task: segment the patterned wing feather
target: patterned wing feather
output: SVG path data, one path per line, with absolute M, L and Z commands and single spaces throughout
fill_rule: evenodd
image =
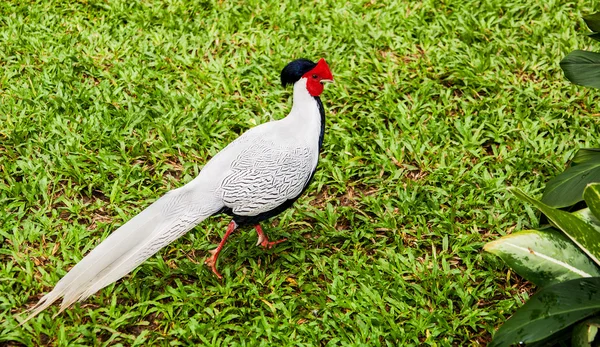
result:
M 232 163 L 230 172 L 224 179 L 221 187 L 225 206 L 230 207 L 235 214 L 247 216 L 254 216 L 271 210 L 282 204 L 287 200 L 295 198 L 300 194 L 310 178 L 315 166 L 313 162 L 310 149 L 306 147 L 283 147 L 268 141 L 260 141 L 244 149 Z

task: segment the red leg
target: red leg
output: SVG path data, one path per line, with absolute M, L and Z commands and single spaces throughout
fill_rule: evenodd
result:
M 276 245 L 285 241 L 288 241 L 285 238 L 277 241 L 270 242 L 259 224 L 258 224 L 254 226 L 258 235 L 258 239 L 257 246 L 259 245 L 266 249 L 271 248 Z
M 205 263 L 209 266 L 214 274 L 221 280 L 223 276 L 217 271 L 216 266 L 218 256 L 225 244 L 227 239 L 233 231 L 237 228 L 237 225 L 233 220 L 228 226 L 227 230 L 224 236 L 220 242 L 217 248 L 210 251 L 211 255 L 210 257 L 206 259 Z

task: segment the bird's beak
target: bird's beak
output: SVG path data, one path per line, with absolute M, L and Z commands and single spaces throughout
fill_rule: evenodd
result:
M 328 83 L 332 83 L 335 81 L 332 79 L 322 79 L 319 81 L 323 84 Z

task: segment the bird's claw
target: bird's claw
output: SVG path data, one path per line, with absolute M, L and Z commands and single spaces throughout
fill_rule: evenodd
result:
M 268 240 L 263 232 L 258 234 L 258 239 L 256 245 L 256 246 L 260 246 L 261 245 L 265 242 L 268 242 Z
M 268 239 L 264 238 L 262 241 L 259 237 L 259 243 L 258 241 L 257 246 L 259 245 L 265 249 L 269 249 L 280 243 L 287 241 L 287 238 L 282 239 L 275 241 L 268 241 Z
M 212 255 L 205 260 L 205 264 L 210 267 L 211 271 L 220 279 L 224 278 L 223 277 L 218 271 L 216 267 L 216 265 L 217 257 L 218 253 L 216 249 L 212 250 L 208 252 Z
M 259 224 L 258 223 L 255 227 L 258 237 L 257 243 L 256 246 L 260 246 L 264 248 L 265 249 L 269 249 L 278 244 L 287 241 L 287 239 L 286 238 L 276 241 L 271 242 L 269 241 L 267 236 L 263 231 Z

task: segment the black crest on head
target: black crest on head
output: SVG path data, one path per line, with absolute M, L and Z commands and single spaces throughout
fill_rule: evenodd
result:
M 298 59 L 291 62 L 285 66 L 281 73 L 281 82 L 284 87 L 290 84 L 294 84 L 296 82 L 307 72 L 313 69 L 317 64 L 307 59 Z

